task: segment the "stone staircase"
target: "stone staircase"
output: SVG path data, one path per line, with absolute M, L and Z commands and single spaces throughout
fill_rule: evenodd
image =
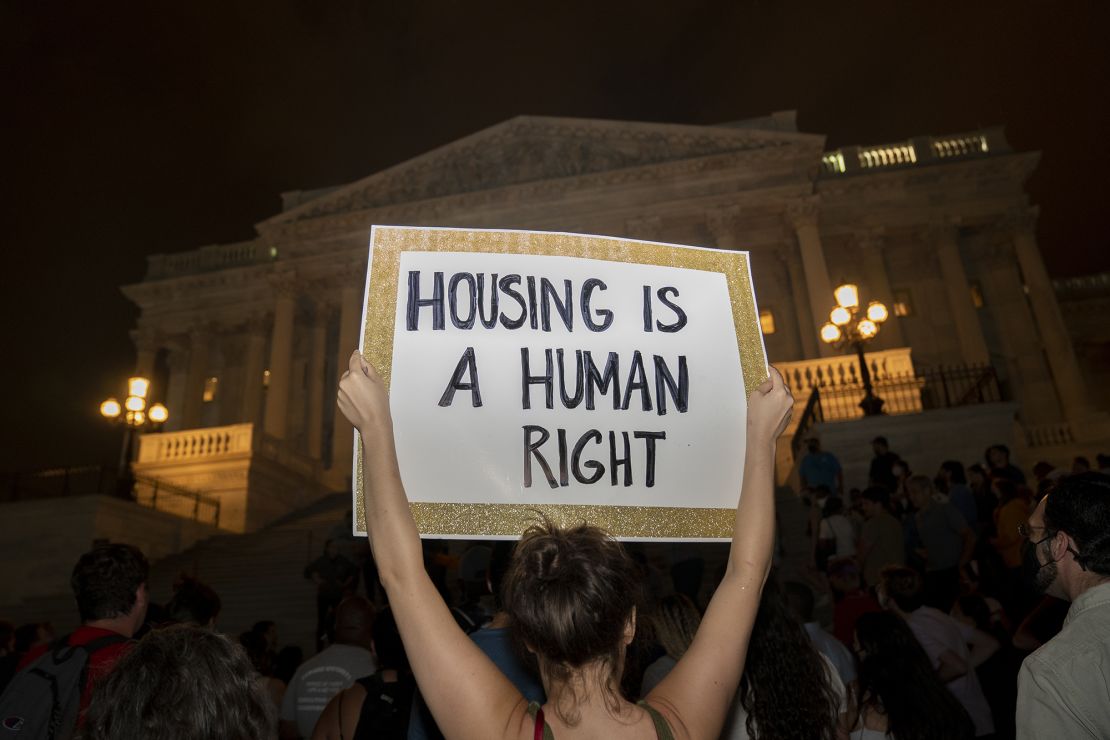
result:
M 315 607 L 315 586 L 303 576 L 304 566 L 323 552 L 324 542 L 330 537 L 340 540 L 350 532 L 350 494 L 338 493 L 326 496 L 308 507 L 293 513 L 254 533 L 221 535 L 208 539 L 181 553 L 163 559 L 152 565 L 150 587 L 153 601 L 164 603 L 170 599 L 173 581 L 182 573 L 192 575 L 214 589 L 221 598 L 222 608 L 217 627 L 233 638 L 259 620 L 271 620 L 277 622 L 281 644 L 299 645 L 308 654 L 314 653 Z

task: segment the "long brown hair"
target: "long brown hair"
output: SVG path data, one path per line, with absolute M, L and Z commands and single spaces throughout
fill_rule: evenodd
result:
M 511 619 L 518 647 L 535 653 L 548 681 L 560 684 L 558 696 L 550 697 L 561 720 L 572 727 L 579 719 L 575 709 L 579 697 L 576 688 L 569 680 L 579 668 L 599 662 L 608 668 L 608 676 L 599 687 L 612 710 L 618 709 L 620 699 L 610 687 L 618 685 L 623 661 L 625 628 L 642 599 L 638 568 L 619 543 L 601 529 L 584 524 L 563 529 L 545 518 L 525 531 L 515 550 L 513 561 L 503 583 L 502 602 Z

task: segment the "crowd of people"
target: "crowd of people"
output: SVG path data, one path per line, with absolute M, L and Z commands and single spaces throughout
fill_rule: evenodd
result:
M 989 737 L 1110 738 L 1110 475 L 1078 460 L 1068 472 L 1037 464 L 1028 480 L 1001 445 L 988 449 L 981 463 L 945 462 L 932 478 L 914 473 L 907 459 L 877 437 L 867 488 L 845 491 L 840 463 L 813 438 L 800 464 L 811 546 L 803 569 L 774 566 L 773 452 L 791 401 L 777 379 L 753 394 L 744 479 L 732 545 L 719 569 L 711 546 L 681 545 L 667 551 L 620 543 L 588 524 L 565 528 L 541 520 L 516 543 L 472 543 L 454 558 L 437 542 L 420 542 L 405 506 L 380 384 L 371 369 L 355 362 L 341 389 L 340 408 L 361 431 L 367 463 L 366 504 L 372 552 L 361 571 L 330 542 L 304 573 L 317 586 L 317 653 L 306 660 L 298 648 L 280 647 L 278 625 L 262 620 L 234 640 L 219 631 L 220 596 L 198 579 L 181 576 L 168 603 L 154 604 L 148 591 L 149 567 L 141 551 L 122 543 L 100 546 L 80 557 L 70 580 L 82 626 L 59 638 L 46 625 L 0 626 L 0 726 L 20 737 L 314 740 L 362 738 L 610 737 L 899 740 Z

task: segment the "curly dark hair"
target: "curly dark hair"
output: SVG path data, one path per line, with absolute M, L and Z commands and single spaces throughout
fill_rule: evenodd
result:
M 1075 555 L 1075 561 L 1085 570 L 1104 576 L 1110 576 L 1110 475 L 1093 471 L 1067 476 L 1055 485 L 1048 494 L 1044 512 L 1045 533 L 1064 531 L 1075 541 L 1078 551 Z
M 875 612 L 861 615 L 856 624 L 856 635 L 860 648 L 858 680 L 859 689 L 853 707 L 855 718 L 859 718 L 865 709 L 884 712 L 888 721 L 888 734 L 896 740 L 971 740 L 975 734 L 974 724 L 965 709 L 938 677 L 927 655 L 904 620 L 889 612 Z
M 132 740 L 136 738 L 156 737 L 160 740 L 207 740 L 212 737 L 233 740 L 251 740 L 276 736 L 276 712 L 243 650 L 223 635 L 193 625 L 181 624 L 153 631 L 123 656 L 110 674 L 96 686 L 87 713 L 81 740 Z
M 536 652 L 542 671 L 566 688 L 553 699 L 557 714 L 566 725 L 575 725 L 579 718 L 574 708 L 579 698 L 567 680 L 575 669 L 599 661 L 608 666 L 613 685 L 618 685 L 625 649 L 624 636 L 627 623 L 642 600 L 638 567 L 620 544 L 602 529 L 584 524 L 564 529 L 545 519 L 526 530 L 516 548 L 502 587 L 502 602 L 512 621 L 517 648 Z M 619 706 L 620 697 L 605 686 L 601 687 L 611 708 Z
M 149 571 L 148 561 L 139 549 L 131 545 L 119 543 L 99 546 L 81 556 L 73 569 L 70 582 L 76 601 L 81 620 L 86 622 L 123 616 L 128 614 L 135 605 L 138 589 L 148 581 Z
M 802 738 L 817 740 L 831 740 L 835 739 L 840 700 L 831 684 L 827 666 L 802 626 L 790 613 L 782 591 L 773 575 L 765 585 L 750 641 L 739 690 L 739 700 L 747 713 L 746 728 L 749 736 L 767 740 Z

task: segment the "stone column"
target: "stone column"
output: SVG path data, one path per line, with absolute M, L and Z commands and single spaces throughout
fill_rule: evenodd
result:
M 279 439 L 286 438 L 288 422 L 288 402 L 291 385 L 291 374 L 294 322 L 296 304 L 294 280 L 292 274 L 280 274 L 273 281 L 275 300 L 274 320 L 271 337 L 270 374 L 269 386 L 266 393 L 264 428 L 266 434 Z
M 812 315 L 801 260 L 793 244 L 786 244 L 779 257 L 787 267 L 793 305 L 792 309 L 799 338 L 799 343 L 804 359 L 814 359 L 820 356 L 818 328 L 813 325 Z
M 860 258 L 868 284 L 868 295 L 861 296 L 861 300 L 880 300 L 888 309 L 889 317 L 880 330 L 879 339 L 886 338 L 888 347 L 902 347 L 906 345 L 899 318 L 893 315 L 893 292 L 890 285 L 884 254 L 884 235 L 882 229 L 872 229 L 856 236 L 855 241 L 860 253 Z
M 360 291 L 351 285 L 341 289 L 340 300 L 337 369 L 340 375 L 348 369 L 351 352 L 358 348 L 359 340 L 358 334 L 361 317 L 359 302 Z M 332 444 L 332 464 L 330 469 L 338 476 L 344 476 L 350 473 L 353 461 L 353 428 L 340 411 L 336 410 L 334 418 Z
M 199 427 L 201 423 L 203 403 L 203 394 L 208 368 L 209 342 L 210 338 L 208 332 L 203 329 L 194 329 L 189 336 L 190 349 L 181 416 L 183 429 L 191 429 Z
M 950 221 L 939 221 L 929 225 L 930 236 L 937 254 L 961 353 L 963 360 L 971 364 L 987 364 L 990 360 L 979 318 L 970 293 L 970 288 L 959 249 L 959 235 L 957 225 Z
M 164 397 L 164 402 L 169 411 L 169 418 L 164 428 L 168 431 L 175 431 L 187 428 L 184 423 L 185 400 L 187 395 L 188 371 L 188 354 L 180 341 L 175 338 L 168 343 L 169 352 L 168 357 L 169 376 Z
M 1042 344 L 1034 329 L 1035 325 L 1011 243 L 998 243 L 979 248 L 983 267 L 984 297 L 998 327 L 997 335 L 1000 346 L 1000 364 L 997 368 L 1003 378 L 1007 380 L 1015 400 L 1020 403 L 1022 422 L 1033 425 L 1057 423 L 1063 420 L 1061 408 Z
M 817 199 L 808 199 L 792 204 L 788 209 L 786 214 L 788 222 L 795 232 L 799 248 L 810 307 L 810 314 L 817 330 L 827 322 L 835 300 L 818 229 L 818 214 L 819 208 Z M 832 348 L 822 342 L 818 346 L 818 353 L 823 356 L 830 356 L 834 354 Z
M 308 395 L 307 436 L 308 454 L 315 459 L 322 460 L 323 419 L 323 409 L 325 385 L 324 372 L 327 331 L 331 309 L 323 302 L 317 299 L 315 307 L 311 332 L 310 351 L 308 359 Z
M 1009 220 L 1013 233 L 1013 244 L 1027 290 L 1035 321 L 1050 365 L 1055 386 L 1063 407 L 1065 418 L 1074 425 L 1090 415 L 1088 395 L 1068 332 L 1055 297 L 1055 292 L 1036 243 L 1035 230 L 1036 210 L 1022 209 L 1011 212 Z
M 734 250 L 739 248 L 738 230 L 740 225 L 740 215 L 738 206 L 727 206 L 707 211 L 705 215 L 705 222 L 718 248 Z
M 243 388 L 240 409 L 240 421 L 257 425 L 260 419 L 261 406 L 263 395 L 263 376 L 266 360 L 265 352 L 266 346 L 265 327 L 266 319 L 262 317 L 255 317 L 248 320 L 243 337 L 245 345 L 243 372 Z
M 153 376 L 157 354 L 160 347 L 160 338 L 154 330 L 143 328 L 131 330 L 130 335 L 136 347 L 136 360 L 135 371 L 136 375 L 153 380 Z

